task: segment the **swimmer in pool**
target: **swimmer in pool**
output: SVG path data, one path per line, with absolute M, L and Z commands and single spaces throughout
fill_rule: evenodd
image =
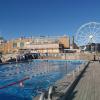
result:
M 22 82 L 20 82 L 19 85 L 20 87 L 24 87 L 24 83 Z

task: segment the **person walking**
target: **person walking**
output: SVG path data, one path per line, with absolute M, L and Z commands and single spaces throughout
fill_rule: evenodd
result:
M 100 64 L 100 56 L 98 59 L 98 60 Z

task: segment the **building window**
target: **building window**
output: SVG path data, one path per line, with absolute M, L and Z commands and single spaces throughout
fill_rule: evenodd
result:
M 17 43 L 13 43 L 13 48 L 16 48 L 17 47 Z
M 22 41 L 20 44 L 21 49 L 23 46 L 24 48 L 24 43 Z

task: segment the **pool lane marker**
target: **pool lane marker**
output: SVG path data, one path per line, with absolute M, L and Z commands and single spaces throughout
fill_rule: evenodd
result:
M 25 78 L 20 80 L 6 85 L 1 87 L 0 88 L 1 89 L 8 88 L 6 87 L 12 86 L 17 84 L 21 84 L 26 80 L 31 79 L 28 77 Z

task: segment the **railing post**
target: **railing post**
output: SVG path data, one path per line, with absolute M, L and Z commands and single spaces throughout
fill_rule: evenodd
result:
M 78 68 L 78 75 L 80 71 L 80 65 Z
M 73 81 L 75 77 L 75 71 L 73 69 Z

